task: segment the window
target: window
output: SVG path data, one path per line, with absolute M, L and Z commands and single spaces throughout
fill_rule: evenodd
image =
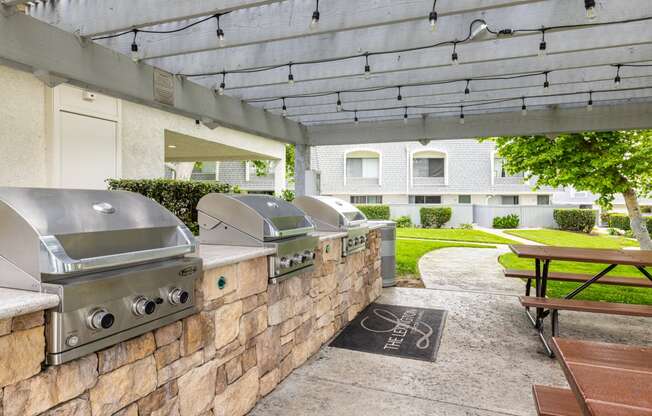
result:
M 506 178 L 510 177 L 515 178 L 520 178 L 524 177 L 523 173 L 519 173 L 511 175 L 506 172 L 504 166 L 505 162 L 503 158 L 495 158 L 494 163 L 495 175 L 499 178 Z
M 548 195 L 537 195 L 537 205 L 550 205 L 550 196 Z
M 503 205 L 519 205 L 519 196 L 517 195 L 504 195 L 501 197 L 501 201 Z
M 469 195 L 459 195 L 458 198 L 458 203 L 461 204 L 470 204 L 471 202 L 471 196 Z
M 445 173 L 445 158 L 413 158 L 413 173 L 414 177 L 420 177 L 443 178 Z
M 379 178 L 379 158 L 347 158 L 346 163 L 347 177 L 354 178 Z
M 593 206 L 590 204 L 580 204 L 579 207 L 579 209 L 593 209 Z
M 409 199 L 411 204 L 441 204 L 441 196 L 437 195 L 411 195 Z
M 350 202 L 353 204 L 382 204 L 382 196 L 378 195 L 358 195 L 354 196 L 350 196 Z
M 196 162 L 193 168 L 191 175 L 191 180 L 210 181 L 216 180 L 217 176 L 217 167 L 215 162 Z

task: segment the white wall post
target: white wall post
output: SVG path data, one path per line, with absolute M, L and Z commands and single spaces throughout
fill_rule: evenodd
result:
M 306 171 L 310 169 L 310 150 L 311 146 L 303 144 L 295 144 L 295 196 L 302 196 L 306 195 Z

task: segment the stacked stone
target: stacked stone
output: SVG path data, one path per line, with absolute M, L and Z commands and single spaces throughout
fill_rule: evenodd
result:
M 253 408 L 258 400 L 271 392 L 282 380 L 303 363 L 369 303 L 378 297 L 382 289 L 379 251 L 380 239 L 377 231 L 371 231 L 367 250 L 348 257 L 342 263 L 340 239 L 327 240 L 320 243 L 314 270 L 288 279 L 277 285 L 268 285 L 266 257 L 262 257 L 207 271 L 196 293 L 201 312 L 183 320 L 66 364 L 41 370 L 45 347 L 42 311 L 0 322 L 0 416 L 102 416 L 106 415 L 135 416 L 242 416 Z M 217 285 L 221 277 L 225 278 L 225 285 Z

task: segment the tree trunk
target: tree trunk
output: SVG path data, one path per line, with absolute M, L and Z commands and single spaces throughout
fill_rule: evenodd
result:
M 630 220 L 631 229 L 639 243 L 642 250 L 652 250 L 652 240 L 648 231 L 646 221 L 641 212 L 636 193 L 633 189 L 630 189 L 623 193 Z

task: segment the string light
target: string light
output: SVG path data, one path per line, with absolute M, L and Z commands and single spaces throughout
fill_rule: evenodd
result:
M 541 41 L 539 45 L 539 49 L 538 54 L 539 56 L 544 57 L 547 55 L 547 44 L 545 40 L 545 29 L 541 29 L 542 37 Z
M 371 70 L 369 62 L 369 53 L 366 53 L 365 56 L 365 64 L 364 75 L 365 79 L 369 79 L 371 75 Z
M 522 97 L 522 101 L 521 114 L 524 116 L 528 115 L 527 114 L 527 107 L 525 101 L 525 97 Z
M 470 79 L 467 79 L 466 82 L 466 86 L 464 92 L 465 95 L 469 95 L 470 93 L 470 87 L 469 89 L 470 83 Z
M 359 123 L 359 119 L 357 114 L 357 110 L 358 109 L 354 110 L 354 122 L 357 126 Z
M 289 71 L 288 76 L 288 83 L 290 86 L 294 85 L 295 81 L 294 80 L 294 76 L 292 72 L 292 64 L 289 64 L 288 67 Z
M 589 112 L 593 110 L 593 103 L 592 96 L 593 92 L 591 91 L 589 91 L 589 100 L 587 104 L 587 111 L 589 111 Z
M 217 28 L 216 35 L 217 33 L 218 42 L 221 47 L 225 46 L 225 34 L 223 30 L 220 25 L 220 14 L 216 14 L 215 17 L 217 21 Z
M 403 120 L 404 124 L 407 124 L 408 122 L 408 108 L 406 105 L 404 108 L 404 115 Z
M 401 86 L 396 87 L 398 88 L 398 92 L 397 99 L 398 101 L 402 101 L 403 98 L 401 92 Z
M 453 51 L 451 57 L 452 63 L 453 65 L 457 65 L 459 64 L 458 59 L 458 54 L 456 50 L 457 42 L 458 41 L 454 41 L 453 44 Z
M 131 46 L 131 58 L 133 62 L 138 62 L 139 60 L 139 50 L 138 45 L 136 42 L 136 38 L 138 33 L 138 29 L 133 29 L 133 36 L 134 34 L 133 40 Z
M 340 92 L 338 92 L 337 95 L 337 99 L 336 108 L 337 112 L 343 111 L 342 110 L 342 102 L 340 96 Z
M 617 69 L 616 75 L 614 79 L 614 82 L 616 86 L 620 86 L 621 83 L 620 70 L 622 66 L 623 65 L 620 64 L 616 65 Z
M 436 0 L 434 0 L 432 10 L 429 14 L 429 21 L 430 31 L 432 32 L 436 31 L 437 25 L 438 15 L 435 9 L 436 7 Z
M 543 88 L 547 90 L 549 88 L 550 84 L 548 78 L 549 71 L 545 71 L 544 73 L 545 79 L 543 86 Z
M 460 124 L 465 124 L 464 106 L 460 106 L 460 115 L 459 120 Z
M 319 0 L 316 0 L 316 7 L 312 15 L 310 26 L 311 29 L 315 29 L 318 25 L 320 19 L 319 4 Z
M 218 94 L 220 95 L 224 95 L 225 90 L 226 86 L 225 81 L 226 76 L 226 72 L 224 70 L 222 73 L 222 79 L 217 89 Z
M 287 108 L 285 101 L 285 98 L 283 98 L 282 110 L 282 115 L 283 117 L 287 117 L 288 113 Z
M 585 7 L 586 11 L 586 15 L 589 20 L 593 20 L 597 17 L 596 10 L 596 5 L 595 0 L 584 0 Z

